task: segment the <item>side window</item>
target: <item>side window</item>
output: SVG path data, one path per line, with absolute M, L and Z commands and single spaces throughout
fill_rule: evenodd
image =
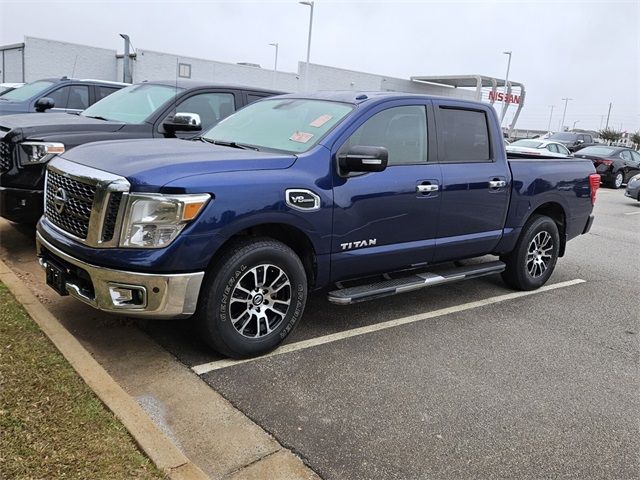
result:
M 562 145 L 556 145 L 559 153 L 566 155 L 570 155 L 570 153 L 568 149 Z
M 485 111 L 467 110 L 440 106 L 438 124 L 439 137 L 442 141 L 444 157 L 443 162 L 487 162 L 491 161 L 489 136 L 487 119 Z
M 268 97 L 268 95 L 260 95 L 251 93 L 247 93 L 247 97 L 248 103 L 252 103 L 254 102 Z
M 176 109 L 177 112 L 194 113 L 199 115 L 201 119 L 203 131 L 211 127 L 224 118 L 235 112 L 235 104 L 234 95 L 230 93 L 202 93 L 190 97 L 179 103 Z
M 585 139 L 585 136 L 583 135 L 578 135 L 577 140 L 579 141 L 583 141 L 584 143 Z
M 371 117 L 354 132 L 342 148 L 349 148 L 353 146 L 377 146 L 386 148 L 389 152 L 388 165 L 394 165 L 427 163 L 427 135 L 426 112 L 425 106 L 403 106 L 388 109 L 378 113 Z
M 585 143 L 593 143 L 593 141 L 591 135 L 585 135 L 584 137 Z
M 630 152 L 632 156 L 634 161 L 638 164 L 640 164 L 640 153 L 633 151 Z
M 558 153 L 558 150 L 556 145 L 554 144 L 548 144 L 546 148 L 550 151 L 554 153 Z
M 632 159 L 632 157 L 630 151 L 625 150 L 620 153 L 620 157 L 626 161 L 631 161 Z
M 53 99 L 54 103 L 54 108 L 64 108 L 82 110 L 86 109 L 89 105 L 89 88 L 85 85 L 73 85 L 62 87 L 47 95 L 49 97 Z
M 96 86 L 96 102 L 119 90 L 117 88 L 101 86 Z

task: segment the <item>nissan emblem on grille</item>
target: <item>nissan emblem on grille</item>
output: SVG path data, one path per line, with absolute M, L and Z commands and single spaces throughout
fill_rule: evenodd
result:
M 54 195 L 54 207 L 58 213 L 62 213 L 65 207 L 67 200 L 67 195 L 66 191 L 62 188 L 58 188 Z

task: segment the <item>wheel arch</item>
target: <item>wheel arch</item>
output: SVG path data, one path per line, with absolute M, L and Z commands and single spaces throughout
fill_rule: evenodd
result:
M 526 223 L 535 215 L 543 215 L 552 219 L 557 224 L 560 240 L 559 253 L 559 257 L 564 256 L 567 240 L 566 236 L 567 228 L 567 218 L 565 209 L 560 203 L 552 201 L 548 201 L 534 208 L 524 222 Z
M 250 237 L 268 237 L 281 242 L 293 250 L 299 257 L 304 267 L 309 285 L 314 285 L 317 275 L 317 257 L 316 250 L 312 241 L 308 235 L 298 227 L 285 223 L 272 222 L 270 223 L 260 223 L 245 227 L 229 236 L 221 245 L 211 261 L 212 265 L 219 256 L 219 252 L 221 252 L 235 242 Z

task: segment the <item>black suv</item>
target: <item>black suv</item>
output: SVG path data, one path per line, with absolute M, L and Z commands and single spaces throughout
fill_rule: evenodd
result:
M 574 152 L 591 145 L 596 145 L 591 134 L 587 133 L 573 132 L 558 132 L 548 137 L 548 140 L 552 140 L 563 144 L 572 152 Z
M 35 223 L 42 213 L 43 203 L 44 173 L 47 162 L 56 155 L 79 145 L 97 141 L 148 138 L 191 138 L 208 129 L 222 119 L 249 103 L 263 98 L 283 93 L 247 87 L 225 86 L 188 80 L 140 82 L 124 88 L 93 105 L 78 115 L 64 113 L 40 115 L 6 115 L 0 118 L 0 216 L 19 223 Z
M 0 115 L 7 115 L 20 113 L 43 112 L 61 112 L 78 113 L 111 94 L 128 85 L 124 83 L 95 80 L 80 80 L 63 77 L 44 79 L 29 83 L 13 90 L 0 94 Z

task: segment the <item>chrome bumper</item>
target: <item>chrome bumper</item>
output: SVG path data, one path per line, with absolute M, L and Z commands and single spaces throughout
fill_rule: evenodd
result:
M 122 271 L 92 265 L 76 259 L 53 246 L 37 232 L 36 237 L 37 254 L 42 268 L 46 269 L 48 257 L 53 264 L 57 259 L 84 270 L 89 277 L 93 287 L 93 294 L 87 292 L 85 288 L 71 276 L 65 283 L 65 288 L 70 295 L 100 310 L 129 316 L 162 319 L 186 317 L 195 313 L 200 288 L 205 272 L 178 274 L 153 274 Z M 114 288 L 136 290 L 138 303 L 124 305 L 114 297 Z

